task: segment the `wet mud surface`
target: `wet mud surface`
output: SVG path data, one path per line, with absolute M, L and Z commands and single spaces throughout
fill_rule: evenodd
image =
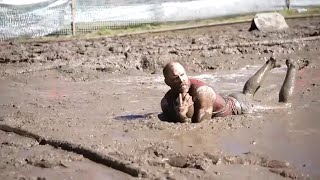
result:
M 35 179 L 39 180 L 50 179 L 91 179 L 89 178 L 98 179 L 130 179 L 130 176 L 124 173 L 120 172 L 114 170 L 93 162 L 85 158 L 81 155 L 55 148 L 51 146 L 39 144 L 36 140 L 18 135 L 13 133 L 7 133 L 3 131 L 0 131 L 1 151 L 0 155 L 1 159 L 0 165 L 1 179 Z
M 42 43 L 37 42 L 29 43 L 8 42 L 0 44 L 0 137 L 1 144 L 0 157 L 0 179 L 132 179 L 140 177 L 148 179 L 235 179 L 320 179 L 319 131 L 320 75 L 320 42 L 318 38 L 320 31 L 320 18 L 304 19 L 286 20 L 290 27 L 289 31 L 276 33 L 248 32 L 250 23 L 170 32 L 88 40 Z M 216 118 L 198 124 L 184 123 L 173 123 L 161 121 L 160 100 L 169 88 L 164 84 L 161 72 L 165 63 L 171 60 L 177 60 L 186 66 L 189 75 L 207 82 L 218 92 L 225 95 L 235 92 L 240 92 L 245 82 L 272 54 L 283 66 L 272 71 L 254 99 L 259 102 L 253 114 Z M 299 65 L 296 82 L 295 95 L 291 104 L 278 104 L 278 94 L 286 73 L 285 59 L 294 59 Z

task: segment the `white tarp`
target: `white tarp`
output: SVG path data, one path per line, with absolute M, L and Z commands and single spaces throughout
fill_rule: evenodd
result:
M 238 15 L 238 14 L 285 9 L 287 0 L 204 0 L 93 0 L 76 0 L 76 15 L 75 19 L 76 23 L 87 22 L 85 23 L 98 22 L 109 22 L 115 24 L 121 24 L 155 22 L 182 21 L 225 16 L 230 15 Z M 70 26 L 71 20 L 71 10 L 70 6 L 71 0 L 0 0 L 0 40 L 21 36 L 28 36 L 32 37 L 41 36 L 57 31 L 62 27 Z M 297 7 L 320 6 L 320 0 L 290 0 L 291 7 Z
M 79 22 L 106 21 L 142 21 L 153 22 L 176 21 L 190 20 L 233 15 L 265 11 L 280 10 L 286 8 L 286 0 L 270 0 L 266 1 L 258 0 L 215 0 L 206 0 L 180 1 L 162 2 L 158 0 L 158 3 L 147 3 L 151 0 L 145 0 L 145 4 L 122 5 L 112 6 L 112 4 L 102 7 L 78 7 L 77 12 L 78 10 L 76 21 Z M 320 6 L 320 0 L 291 0 L 291 7 Z
M 290 0 L 291 7 L 300 7 L 315 6 L 320 6 L 320 0 Z
M 41 2 L 50 1 L 48 0 L 0 0 L 0 4 L 15 5 L 22 5 L 31 4 L 35 4 Z
M 46 35 L 54 32 L 59 30 L 62 26 L 69 22 L 70 25 L 70 19 L 67 18 L 66 15 L 70 9 L 69 4 L 71 0 L 48 0 L 50 1 L 31 0 L 36 4 L 26 4 L 26 2 L 14 1 L 7 1 L 2 0 L 0 3 L 0 39 L 8 39 L 18 37 L 34 37 Z

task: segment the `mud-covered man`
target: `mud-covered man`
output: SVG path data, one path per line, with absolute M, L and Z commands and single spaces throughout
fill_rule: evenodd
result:
M 271 57 L 245 84 L 242 93 L 235 93 L 224 97 L 217 93 L 205 83 L 199 80 L 188 77 L 184 68 L 179 62 L 171 62 L 166 65 L 163 70 L 163 74 L 165 79 L 165 83 L 171 88 L 161 100 L 161 106 L 163 113 L 165 119 L 176 122 L 185 122 L 189 117 L 194 123 L 215 117 L 226 117 L 224 116 L 243 114 L 252 112 L 252 108 L 254 104 L 253 98 L 257 90 L 259 89 L 267 74 L 270 70 L 276 67 L 280 67 L 275 59 Z M 293 94 L 294 82 L 295 81 L 296 65 L 294 61 L 286 60 L 287 68 L 288 66 L 286 77 L 279 93 L 279 102 L 288 102 Z

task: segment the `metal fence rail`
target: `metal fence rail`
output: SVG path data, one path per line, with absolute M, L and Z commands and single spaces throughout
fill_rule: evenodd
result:
M 20 0 L 0 0 L 0 40 L 4 40 L 19 37 L 32 37 L 43 36 L 49 34 L 61 34 L 84 33 L 101 29 L 102 28 L 114 28 L 130 26 L 134 26 L 143 23 L 147 23 L 190 20 L 209 18 L 230 15 L 234 15 L 246 13 L 284 9 L 287 8 L 289 2 L 291 7 L 316 6 L 320 6 L 320 0 L 271 0 L 267 1 L 255 0 L 227 0 L 223 1 L 211 0 L 120 0 L 30 0 L 26 1 Z

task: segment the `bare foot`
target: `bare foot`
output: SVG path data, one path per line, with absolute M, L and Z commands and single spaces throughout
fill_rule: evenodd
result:
M 286 62 L 286 66 L 287 64 L 288 69 L 293 69 L 297 67 L 298 66 L 297 62 L 291 59 L 287 59 Z
M 266 63 L 270 65 L 271 67 L 271 69 L 276 68 L 277 68 L 281 67 L 281 63 L 280 65 L 279 63 L 272 55 Z

